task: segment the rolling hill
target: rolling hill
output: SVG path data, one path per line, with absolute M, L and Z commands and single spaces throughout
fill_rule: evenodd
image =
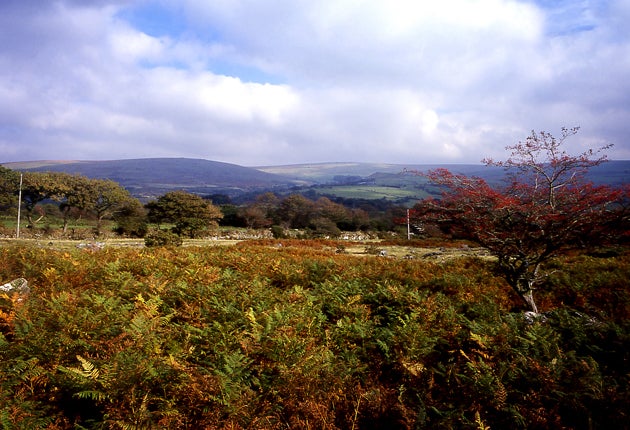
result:
M 412 171 L 425 172 L 432 169 L 441 168 L 447 168 L 453 172 L 469 176 L 478 176 L 489 182 L 498 182 L 505 176 L 503 168 L 486 166 L 479 164 L 412 164 L 408 165 L 398 164 L 370 163 L 348 163 L 336 162 L 334 163 L 319 163 L 255 167 L 260 171 L 304 181 L 321 184 L 333 183 L 357 177 L 364 178 L 380 174 L 400 175 L 403 171 Z M 600 184 L 621 185 L 630 182 L 630 160 L 612 160 L 591 169 L 589 173 L 589 179 L 595 183 Z
M 284 188 L 298 183 L 284 177 L 247 167 L 226 163 L 200 159 L 176 158 L 148 158 L 144 159 L 109 160 L 105 161 L 48 161 L 5 163 L 5 167 L 15 170 L 28 171 L 49 171 L 83 175 L 90 178 L 109 179 L 118 182 L 135 196 L 148 198 L 161 195 L 169 191 L 181 189 L 200 194 L 210 194 L 221 193 L 233 195 L 264 189 Z
M 142 199 L 152 198 L 173 190 L 180 189 L 203 195 L 216 194 L 226 194 L 233 198 L 268 191 L 283 193 L 296 192 L 308 192 L 313 196 L 321 195 L 346 198 L 383 199 L 407 203 L 435 192 L 423 177 L 403 172 L 408 171 L 425 171 L 443 166 L 454 172 L 470 176 L 479 176 L 491 183 L 499 183 L 504 176 L 503 169 L 471 164 L 431 165 L 411 165 L 371 163 L 340 162 L 250 167 L 201 159 L 179 158 L 147 158 L 139 159 L 96 161 L 72 161 L 66 160 L 18 162 L 2 164 L 7 168 L 23 171 L 52 171 L 83 175 L 91 178 L 110 179 L 120 183 L 135 196 Z M 591 169 L 589 179 L 598 184 L 622 185 L 630 182 L 630 160 L 614 160 Z

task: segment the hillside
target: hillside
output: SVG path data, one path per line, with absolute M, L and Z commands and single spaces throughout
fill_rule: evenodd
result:
M 498 167 L 490 167 L 479 164 L 412 165 L 373 163 L 316 163 L 294 165 L 257 167 L 259 170 L 295 180 L 301 180 L 311 184 L 298 190 L 312 198 L 323 196 L 342 199 L 379 200 L 387 200 L 396 204 L 410 207 L 422 198 L 439 195 L 439 190 L 427 182 L 425 177 L 413 173 L 424 172 L 438 168 L 446 168 L 455 173 L 484 178 L 489 184 L 500 185 L 505 177 L 505 169 Z M 630 161 L 611 161 L 590 170 L 589 179 L 597 184 L 607 184 L 618 186 L 628 183 L 630 178 Z
M 29 171 L 50 171 L 84 175 L 91 178 L 108 179 L 116 181 L 129 190 L 134 195 L 140 197 L 149 197 L 156 196 L 175 189 L 182 189 L 201 194 L 223 193 L 231 195 L 263 189 L 281 188 L 294 184 L 291 180 L 252 168 L 226 163 L 200 159 L 174 158 L 148 158 L 139 159 L 96 161 L 46 161 L 15 163 L 8 163 L 3 166 L 16 170 Z
M 408 171 L 425 171 L 441 167 L 470 176 L 479 176 L 491 183 L 499 183 L 504 175 L 503 169 L 471 164 L 428 165 L 340 162 L 250 167 L 201 159 L 177 158 L 149 158 L 141 159 L 97 161 L 38 161 L 7 163 L 3 166 L 16 170 L 27 171 L 52 171 L 83 175 L 92 178 L 110 179 L 118 182 L 138 198 L 151 198 L 172 190 L 181 189 L 200 194 L 226 194 L 234 198 L 271 190 L 279 193 L 306 192 L 314 196 L 325 196 L 368 199 L 385 199 L 400 203 L 410 204 L 414 201 L 436 191 L 426 184 L 426 178 L 403 172 Z M 630 182 L 630 160 L 614 160 L 592 169 L 590 179 L 595 183 L 619 186 Z
M 478 174 L 485 167 L 480 165 L 457 164 L 449 165 L 416 165 L 412 164 L 408 165 L 398 164 L 370 163 L 333 162 L 331 163 L 297 164 L 293 165 L 267 166 L 255 167 L 260 171 L 292 178 L 301 179 L 318 183 L 326 183 L 337 182 L 344 177 L 359 177 L 364 178 L 378 173 L 398 175 L 405 171 L 424 171 L 440 167 L 444 167 L 465 174 Z
M 411 164 L 362 163 L 342 162 L 334 162 L 330 163 L 319 163 L 271 166 L 261 166 L 255 168 L 261 171 L 294 179 L 321 184 L 338 183 L 350 178 L 366 178 L 381 174 L 397 175 L 402 178 L 402 172 L 425 172 L 432 169 L 441 168 L 447 168 L 453 172 L 470 176 L 476 176 L 481 177 L 490 182 L 500 181 L 504 175 L 504 169 L 496 167 L 490 167 L 479 164 Z M 630 182 L 630 160 L 613 160 L 591 169 L 589 176 L 590 180 L 599 184 L 621 185 Z

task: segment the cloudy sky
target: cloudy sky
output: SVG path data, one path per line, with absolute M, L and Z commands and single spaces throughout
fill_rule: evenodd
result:
M 571 152 L 613 143 L 609 158 L 630 159 L 630 1 L 626 0 L 25 0 L 1 0 L 0 5 L 0 162 L 52 159 L 110 159 L 164 157 L 202 158 L 251 166 L 334 161 L 355 161 L 401 163 L 476 163 L 485 157 L 505 158 L 505 147 L 525 138 L 534 130 L 544 130 L 560 136 L 561 127 L 581 126 L 580 133 L 568 142 Z

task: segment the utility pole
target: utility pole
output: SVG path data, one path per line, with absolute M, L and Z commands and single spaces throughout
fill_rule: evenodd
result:
M 410 222 L 410 209 L 407 209 L 406 213 L 407 217 L 407 238 L 409 241 L 411 237 Z
M 20 238 L 20 227 L 21 209 L 22 191 L 23 175 L 21 172 L 20 174 L 19 192 L 18 197 L 18 208 L 17 223 L 16 238 Z

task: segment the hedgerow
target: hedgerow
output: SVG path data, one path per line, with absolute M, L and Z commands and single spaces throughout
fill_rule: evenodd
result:
M 0 280 L 26 277 L 31 291 L 28 295 L 0 294 L 0 426 L 4 428 L 92 429 L 305 428 L 339 429 L 406 428 L 585 428 L 628 428 L 629 305 L 630 254 L 624 253 L 604 257 L 574 256 L 552 261 L 553 270 L 540 300 L 550 312 L 533 321 L 524 317 L 517 298 L 494 272 L 492 261 L 469 257 L 440 262 L 335 254 L 333 242 L 252 242 L 230 247 L 205 247 L 75 250 L 12 246 L 0 248 Z

